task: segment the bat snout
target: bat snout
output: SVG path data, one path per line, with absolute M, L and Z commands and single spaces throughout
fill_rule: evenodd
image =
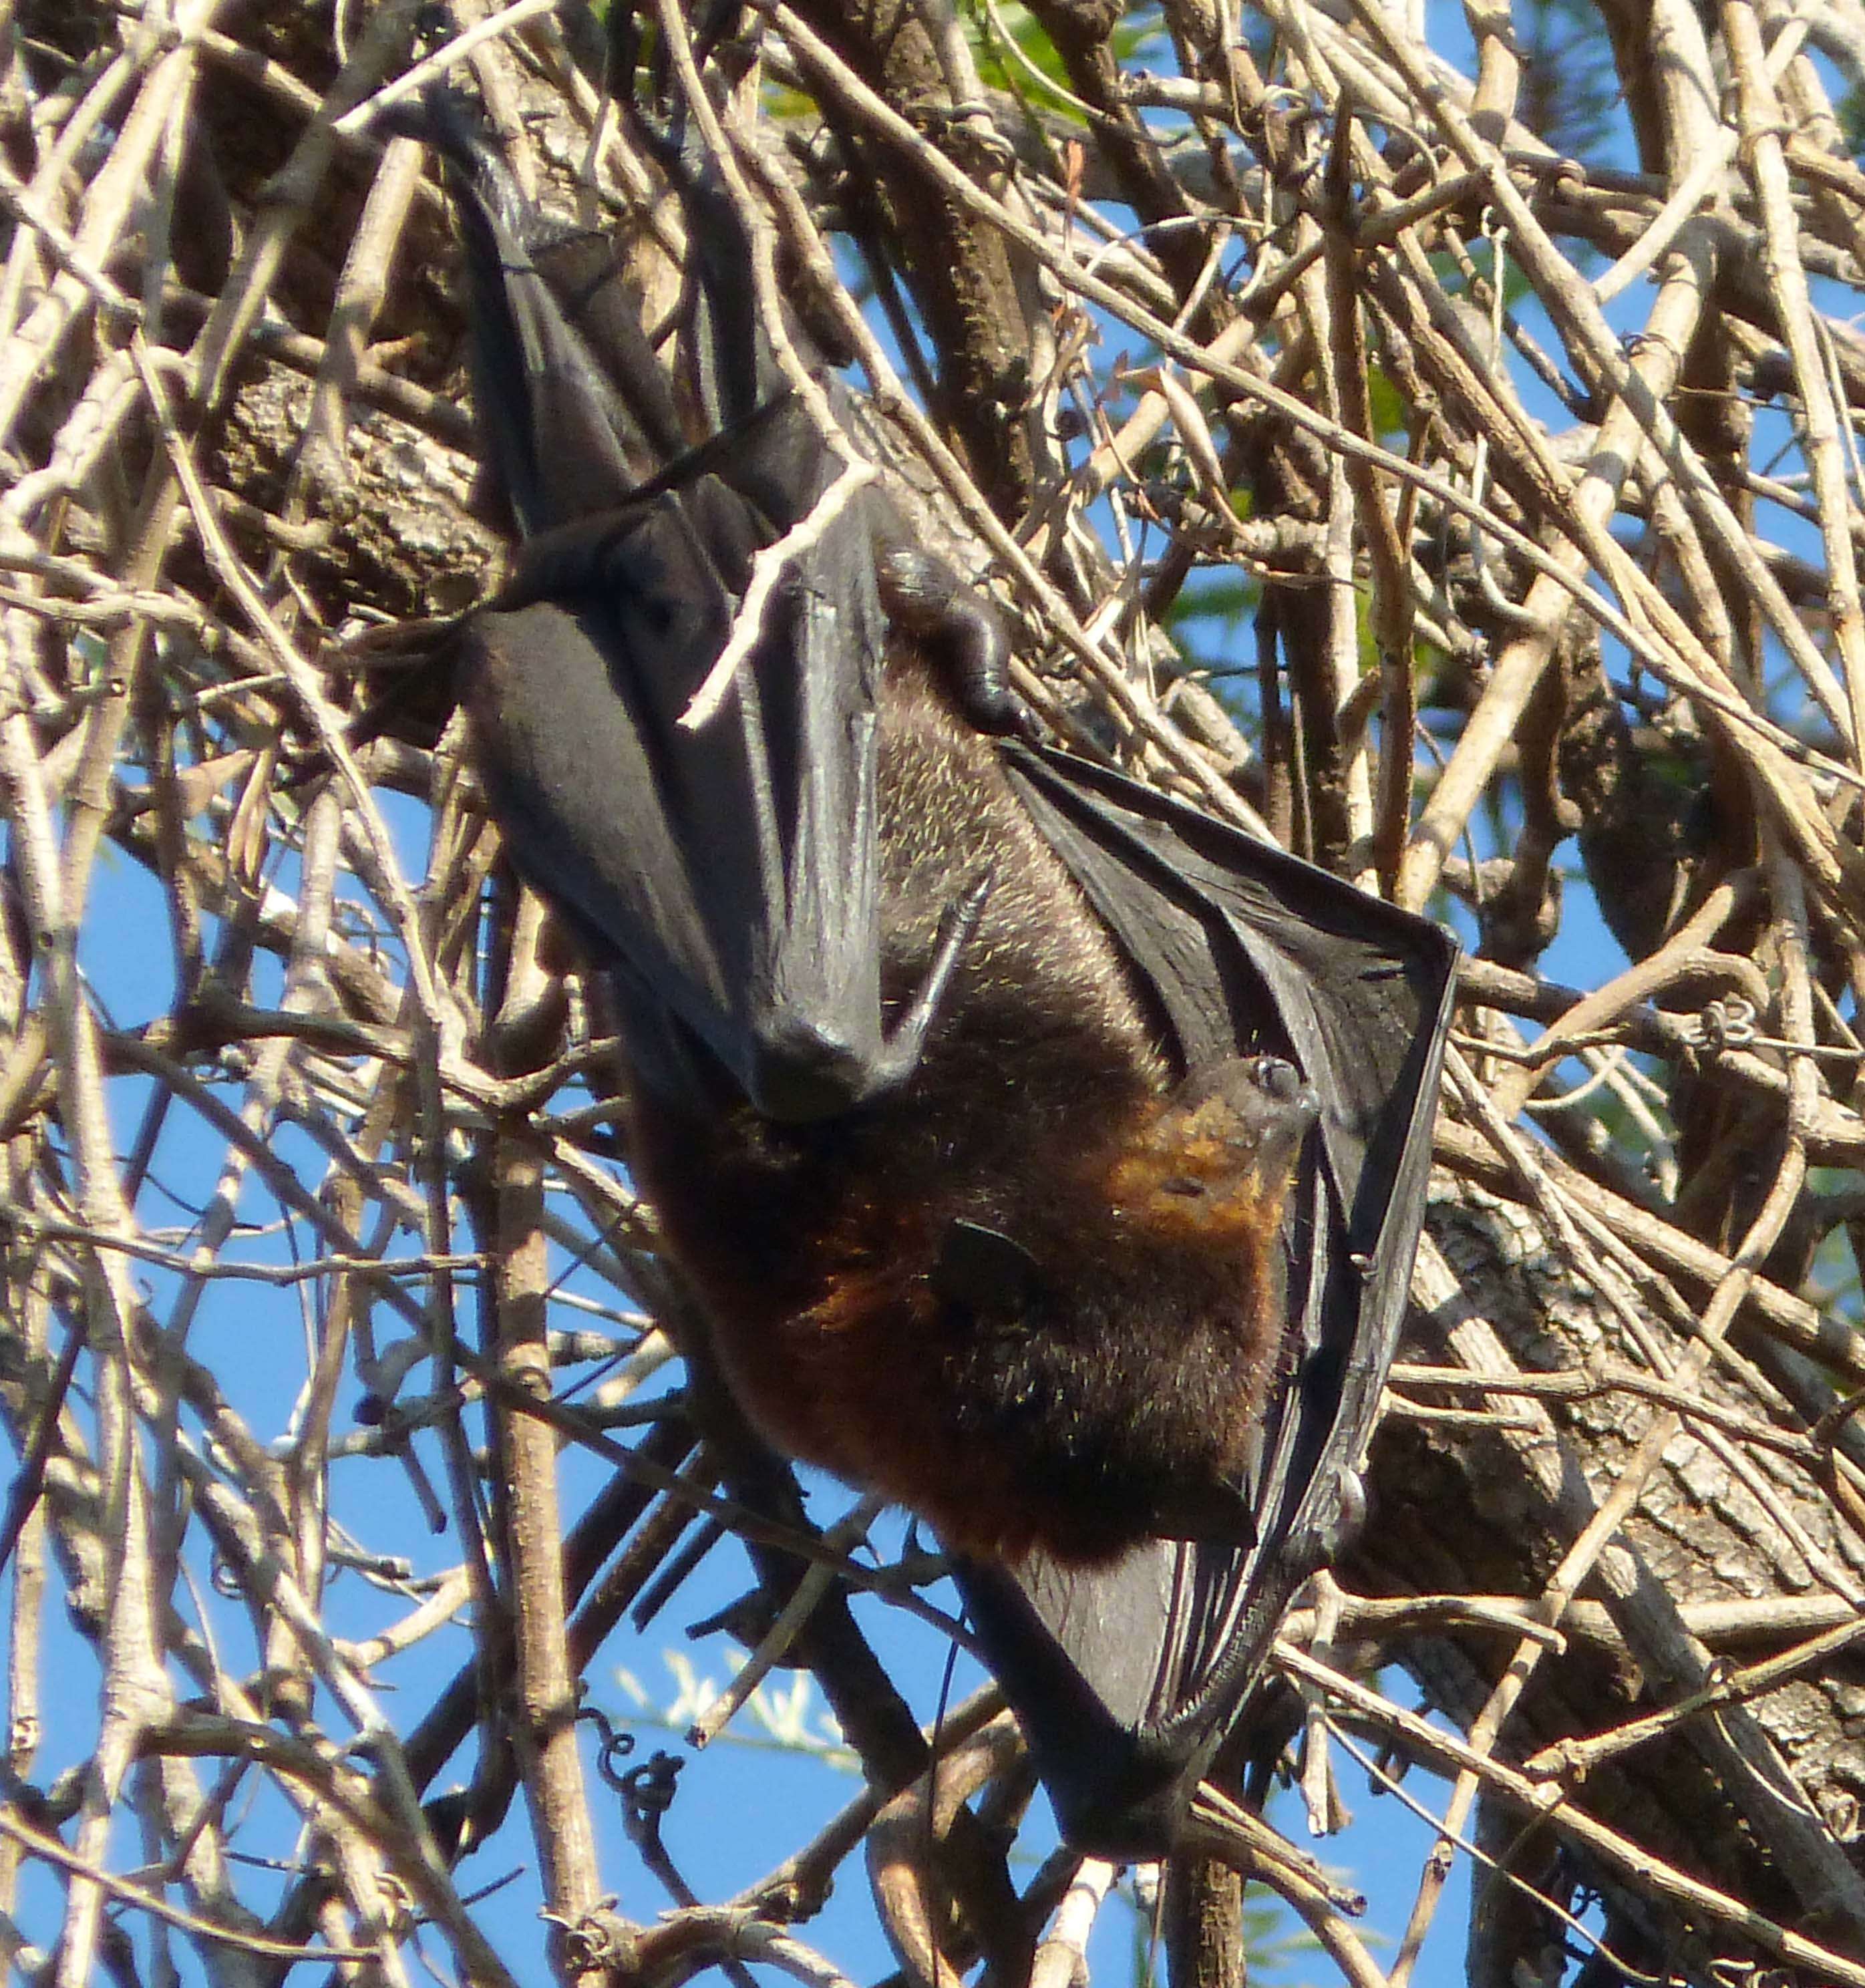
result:
M 1230 1145 L 1247 1148 L 1255 1154 L 1259 1169 L 1266 1175 L 1291 1168 L 1304 1139 L 1320 1115 L 1321 1100 L 1292 1063 L 1279 1056 L 1262 1054 L 1224 1061 L 1195 1073 L 1181 1089 L 1177 1102 L 1184 1121 L 1201 1126 Z
M 1249 1083 L 1245 1094 L 1237 1101 L 1238 1114 L 1256 1139 L 1264 1172 L 1292 1170 L 1302 1144 L 1321 1114 L 1321 1097 L 1291 1062 L 1278 1057 L 1263 1055 L 1247 1060 Z

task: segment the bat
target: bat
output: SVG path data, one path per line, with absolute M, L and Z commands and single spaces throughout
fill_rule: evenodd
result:
M 1021 738 L 995 616 L 937 563 L 916 552 L 872 490 L 819 516 L 838 470 L 829 441 L 772 364 L 751 308 L 748 251 L 733 210 L 700 167 L 684 168 L 701 404 L 677 405 L 603 244 L 545 222 L 485 144 L 441 131 L 467 254 L 482 450 L 521 538 L 512 582 L 460 630 L 452 667 L 486 789 L 519 870 L 568 919 L 615 986 L 633 1074 L 630 1160 L 709 1317 L 720 1365 L 751 1418 L 776 1445 L 927 1519 L 948 1548 L 978 1640 L 1022 1721 L 1066 1838 L 1122 1858 L 1161 1855 L 1257 1672 L 1287 1600 L 1356 1523 L 1360 1462 L 1400 1322 L 1422 1212 L 1457 948 L 1445 933 L 1116 773 Z M 789 560 L 717 710 L 683 723 L 729 644 L 761 556 L 806 522 L 823 526 Z

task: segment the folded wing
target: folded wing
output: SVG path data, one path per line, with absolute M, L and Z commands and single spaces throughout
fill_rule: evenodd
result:
M 1359 1515 L 1358 1469 L 1401 1324 L 1428 1181 L 1431 1128 L 1450 1012 L 1457 947 L 1443 930 L 1120 776 L 1063 754 L 1006 748 L 1014 786 L 1120 945 L 1162 1029 L 1188 1067 L 1259 1050 L 1288 1057 L 1322 1097 L 1322 1116 L 1285 1223 L 1290 1320 L 1282 1379 L 1245 1488 L 1257 1537 L 1250 1547 L 1154 1541 L 1105 1571 L 965 1565 L 958 1577 L 981 1642 L 1025 1724 L 1066 1836 L 1079 1846 L 1129 1858 L 1163 1854 L 1198 1777 L 1225 1733 L 1294 1591 L 1336 1550 Z

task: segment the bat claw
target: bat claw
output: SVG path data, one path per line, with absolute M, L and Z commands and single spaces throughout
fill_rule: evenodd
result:
M 1029 713 L 1009 683 L 1009 644 L 1001 620 L 992 607 L 945 561 L 901 541 L 885 527 L 877 534 L 876 571 L 884 607 L 895 627 L 936 650 L 948 690 L 966 720 L 986 735 L 1032 739 L 1036 730 Z
M 1367 1498 L 1363 1479 L 1357 1470 L 1343 1466 L 1337 1471 L 1335 1481 L 1336 1499 L 1332 1510 L 1324 1515 L 1319 1530 L 1319 1543 L 1329 1560 L 1337 1557 L 1362 1530 L 1367 1515 Z
M 904 1082 L 918 1066 L 927 1036 L 944 1001 L 961 953 L 975 931 L 993 880 L 988 871 L 975 881 L 942 918 L 934 961 L 921 986 L 887 1040 L 881 1054 L 874 1063 L 868 1094 L 874 1095 Z

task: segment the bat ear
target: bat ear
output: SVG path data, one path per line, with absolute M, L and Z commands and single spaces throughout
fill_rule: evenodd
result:
M 1260 1537 L 1255 1517 L 1245 1489 L 1238 1483 L 1226 1482 L 1188 1488 L 1183 1497 L 1163 1499 L 1156 1513 L 1158 1537 L 1204 1543 L 1242 1550 L 1254 1546 Z
M 1040 1296 L 1040 1276 L 1036 1260 L 1021 1245 L 1002 1232 L 961 1219 L 951 1222 L 929 1279 L 937 1294 L 974 1314 L 989 1317 L 1015 1317 L 1026 1312 Z

